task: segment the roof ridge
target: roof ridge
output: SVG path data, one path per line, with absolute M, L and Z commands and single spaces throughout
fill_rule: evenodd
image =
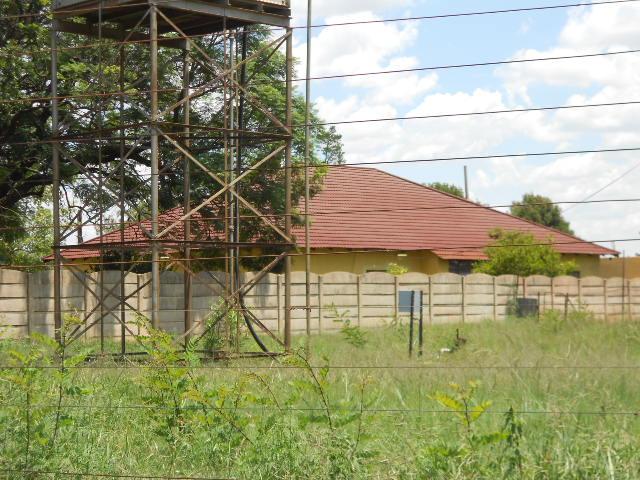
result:
M 518 217 L 512 214 L 498 210 L 474 201 L 451 194 L 417 182 L 380 169 L 373 169 L 393 177 L 429 190 L 436 193 L 447 196 L 456 200 L 471 204 L 477 207 L 518 220 L 528 223 L 534 226 L 548 230 L 554 233 L 568 237 L 581 242 L 590 243 L 596 245 L 596 243 L 587 241 L 574 234 L 573 235 L 559 230 L 524 218 Z M 614 253 L 617 255 L 621 252 L 597 245 Z

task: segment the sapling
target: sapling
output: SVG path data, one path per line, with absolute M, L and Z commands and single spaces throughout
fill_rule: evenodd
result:
M 459 421 L 464 433 L 467 447 L 474 449 L 480 445 L 490 443 L 502 439 L 494 433 L 488 434 L 478 434 L 475 429 L 475 425 L 478 421 L 491 406 L 492 401 L 478 401 L 475 397 L 480 382 L 470 381 L 466 387 L 455 383 L 450 383 L 450 393 L 436 392 L 431 398 L 452 412 Z
M 339 323 L 341 327 L 340 331 L 345 340 L 351 345 L 357 348 L 362 348 L 367 344 L 367 339 L 364 331 L 358 326 L 353 326 L 350 317 L 349 318 L 350 312 L 347 310 L 339 311 L 335 304 L 332 304 L 328 307 L 332 315 L 334 323 Z
M 57 367 L 53 372 L 53 376 L 57 386 L 57 395 L 56 402 L 55 419 L 50 452 L 54 451 L 61 423 L 70 424 L 72 420 L 71 416 L 62 413 L 63 409 L 63 402 L 65 395 L 76 396 L 87 393 L 86 390 L 74 385 L 73 378 L 72 369 L 87 359 L 88 352 L 81 352 L 69 357 L 69 344 L 72 339 L 72 332 L 83 323 L 79 315 L 67 314 L 59 331 L 59 343 L 54 341 L 49 337 L 43 336 L 39 337 L 39 341 L 44 345 L 50 347 L 53 351 Z
M 290 383 L 295 388 L 296 396 L 289 399 L 288 403 L 292 403 L 296 398 L 302 398 L 309 407 L 308 398 L 304 393 L 312 393 L 316 395 L 320 398 L 323 408 L 324 413 L 323 417 L 327 422 L 332 431 L 334 428 L 333 421 L 327 393 L 328 381 L 328 376 L 330 371 L 328 359 L 324 357 L 325 365 L 316 372 L 307 359 L 304 350 L 294 350 L 285 360 L 286 364 L 298 367 L 308 375 L 308 377 L 296 379 Z M 319 421 L 318 416 L 314 413 L 314 409 L 310 407 L 307 417 L 308 421 Z
M 159 425 L 155 432 L 163 438 L 171 448 L 171 465 L 174 466 L 179 444 L 184 443 L 187 437 L 205 426 L 208 436 L 218 431 L 220 426 L 215 423 L 215 419 L 223 420 L 221 425 L 228 430 L 221 433 L 228 437 L 229 430 L 240 437 L 242 441 L 251 441 L 239 421 L 233 410 L 228 410 L 226 402 L 230 398 L 234 400 L 234 405 L 238 406 L 238 398 L 243 397 L 242 386 L 235 385 L 231 389 L 224 385 L 206 387 L 202 378 L 195 373 L 200 364 L 195 341 L 189 341 L 184 352 L 180 352 L 174 339 L 169 333 L 152 328 L 146 319 L 137 319 L 148 334 L 137 338 L 149 356 L 148 365 L 142 380 L 145 390 L 144 401 L 150 408 L 151 415 Z

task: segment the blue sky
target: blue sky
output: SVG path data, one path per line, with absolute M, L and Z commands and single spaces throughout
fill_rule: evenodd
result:
M 312 62 L 313 75 L 328 75 L 391 69 L 617 51 L 640 48 L 640 2 L 543 11 L 315 29 Z M 640 100 L 640 53 L 598 58 L 446 70 L 313 82 L 313 98 L 322 117 L 328 121 L 564 105 Z M 424 158 L 640 146 L 640 105 L 553 112 L 337 126 L 344 138 L 348 162 L 378 162 Z M 557 201 L 581 200 L 640 162 L 640 154 L 616 153 L 438 163 L 423 163 L 378 167 L 418 182 L 445 181 L 462 185 L 463 164 L 469 165 L 472 197 L 489 205 L 507 204 L 530 191 L 550 196 Z M 544 0 L 477 1 L 463 0 L 314 0 L 315 23 L 377 19 L 560 4 L 568 2 Z M 637 204 L 582 205 L 566 212 L 579 236 L 591 240 L 640 238 L 640 225 Z M 594 198 L 616 199 L 637 197 L 640 168 Z M 293 0 L 295 26 L 306 23 L 305 0 Z M 296 54 L 303 58 L 305 49 L 304 31 L 297 31 Z M 630 255 L 640 252 L 640 242 L 616 244 Z

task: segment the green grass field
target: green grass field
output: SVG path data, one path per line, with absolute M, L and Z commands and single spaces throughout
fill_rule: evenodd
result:
M 289 479 L 300 478 L 429 478 L 640 479 L 640 324 L 602 324 L 577 316 L 566 322 L 551 313 L 542 320 L 511 320 L 507 322 L 427 327 L 423 358 L 407 358 L 407 327 L 398 326 L 372 331 L 330 334 L 312 339 L 309 358 L 295 355 L 288 358 L 202 363 L 191 356 L 178 360 L 161 334 L 145 341 L 156 352 L 144 362 L 103 359 L 87 363 L 75 355 L 91 346 L 79 345 L 66 352 L 65 371 L 52 359 L 47 369 L 31 368 L 51 357 L 52 344 L 4 341 L 0 348 L 2 369 L 0 388 L 0 478 L 93 478 L 82 474 L 131 475 L 135 478 L 165 477 Z M 440 349 L 453 346 L 457 327 L 466 341 L 456 352 L 440 354 Z M 365 344 L 354 347 L 362 334 Z

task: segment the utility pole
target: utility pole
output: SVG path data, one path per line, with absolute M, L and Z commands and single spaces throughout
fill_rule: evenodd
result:
M 464 169 L 464 185 L 465 195 L 465 199 L 469 199 L 469 192 L 468 173 L 468 168 L 465 164 Z
M 305 207 L 304 211 L 305 219 L 305 279 L 306 309 L 306 332 L 307 336 L 311 336 L 311 262 L 310 239 L 310 211 L 309 207 L 310 197 L 310 172 L 309 172 L 311 161 L 311 128 L 310 124 L 311 120 L 311 34 L 312 12 L 312 0 L 308 0 L 307 25 L 307 39 L 306 92 L 305 133 L 305 160 L 304 171 L 305 193 Z M 320 304 L 317 308 L 323 308 Z

